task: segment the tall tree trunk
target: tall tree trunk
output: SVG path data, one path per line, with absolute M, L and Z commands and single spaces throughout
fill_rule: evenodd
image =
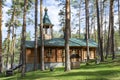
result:
M 22 34 L 22 39 L 21 43 L 22 47 L 22 71 L 21 76 L 24 77 L 25 76 L 26 66 L 26 49 L 25 45 L 26 37 L 26 18 L 27 6 L 28 0 L 24 0 L 24 8 L 23 17 L 23 21 Z
M 111 43 L 112 41 L 111 47 L 112 59 L 112 60 L 115 59 L 114 44 L 114 9 L 113 11 L 114 7 L 114 0 L 110 0 L 110 8 L 111 18 L 110 16 L 111 22 L 110 21 L 111 31 Z
M 108 34 L 108 38 L 107 42 L 106 51 L 105 59 L 107 59 L 109 52 L 110 54 L 111 46 L 110 40 L 111 38 L 111 30 L 110 21 L 111 19 L 109 17 L 109 25 Z M 109 14 L 109 16 L 110 16 L 110 15 Z
M 16 48 L 15 47 L 16 43 L 15 45 L 16 41 L 16 30 L 14 25 L 14 31 L 12 37 L 13 35 L 12 46 L 13 46 L 12 49 L 13 47 L 12 51 L 13 55 L 12 53 L 12 62 L 14 65 L 14 61 L 15 57 L 14 59 L 15 55 L 15 50 Z M 13 65 L 12 64 L 12 66 L 13 66 Z
M 119 36 L 120 34 L 120 1 L 118 0 L 118 16 L 119 28 Z
M 68 1 L 68 8 L 69 10 L 68 10 L 69 19 L 71 20 L 71 8 L 70 8 L 70 1 L 68 0 L 66 2 Z M 69 22 L 69 38 L 71 38 L 71 23 Z M 67 5 L 65 5 L 67 9 Z M 66 15 L 67 13 L 65 14 Z M 65 25 L 66 25 L 66 22 Z M 67 4 L 67 3 L 66 3 Z M 67 11 L 66 12 L 67 12 Z
M 6 69 L 8 66 L 8 58 L 9 60 L 8 56 L 10 53 L 10 26 L 8 26 L 8 30 L 7 37 L 7 45 L 8 43 L 7 48 L 7 54 L 6 57 L 7 55 L 6 60 Z
M 23 56 L 22 51 L 22 35 L 20 35 L 21 39 L 20 49 L 19 60 L 19 64 L 22 64 L 22 54 Z M 19 70 L 20 73 L 22 71 L 22 67 L 20 67 Z
M 70 0 L 66 0 L 66 11 L 65 15 L 66 13 L 66 18 L 65 23 L 66 21 L 65 26 L 65 71 L 70 71 L 71 70 L 70 59 L 69 46 L 69 40 L 70 34 L 69 36 L 70 30 L 70 15 L 71 17 L 70 12 Z
M 109 11 L 110 9 L 109 16 L 109 28 L 108 35 L 107 48 L 106 54 L 105 58 L 107 59 L 108 54 L 111 53 L 112 53 L 112 59 L 116 58 L 115 57 L 114 48 L 114 18 L 113 14 L 114 14 L 113 8 L 114 4 L 114 0 L 110 0 L 110 7 Z
M 101 57 L 101 61 L 105 61 L 104 60 L 102 49 L 102 38 L 100 33 L 101 31 L 100 23 L 99 18 L 100 20 L 99 15 L 99 10 L 98 1 L 100 0 L 96 0 L 96 8 L 97 12 L 96 10 L 97 14 L 97 20 L 98 32 L 98 50 L 99 54 Z
M 103 15 L 104 11 L 103 7 L 104 5 L 103 1 L 100 2 L 100 6 L 101 10 L 100 8 L 101 12 L 101 19 L 100 23 L 101 21 L 100 30 L 100 51 L 101 49 L 100 53 L 101 57 L 101 61 L 104 61 L 103 50 Z
M 89 44 L 88 46 L 89 40 L 89 12 L 88 7 L 89 1 L 87 0 L 85 0 L 85 7 L 86 19 L 86 40 L 87 52 L 87 60 L 86 65 L 88 65 L 89 55 Z
M 2 66 L 2 0 L 0 0 L 0 72 L 1 74 Z
M 12 26 L 11 24 L 12 28 L 12 41 L 11 48 L 12 46 L 11 51 L 11 70 L 13 68 L 14 58 L 13 54 L 14 56 L 14 26 L 15 28 L 14 23 L 15 11 L 16 13 L 15 9 L 15 5 L 14 7 L 12 17 L 12 23 L 11 21 Z
M 110 6 L 109 8 L 109 20 L 108 33 L 108 38 L 107 42 L 106 51 L 105 59 L 107 59 L 109 52 L 110 54 L 111 46 L 111 42 L 110 44 L 111 40 L 110 41 L 111 37 L 111 28 L 110 24 L 111 20 L 110 15 L 111 17 Z
M 104 51 L 106 54 L 106 44 L 107 40 L 106 42 L 107 38 L 107 26 L 106 13 L 104 9 L 105 15 L 105 24 L 104 28 L 105 26 L 104 35 Z
M 44 72 L 44 43 L 43 30 L 43 21 L 42 17 L 43 13 L 42 15 L 43 10 L 42 12 L 43 8 L 43 4 L 42 6 L 43 2 L 43 0 L 40 0 L 40 33 L 41 37 L 40 35 L 41 41 L 41 45 L 40 49 L 41 47 L 40 52 L 40 61 L 41 67 L 40 67 L 42 72 L 43 70 Z
M 35 0 L 35 41 L 34 46 L 35 44 L 34 50 L 35 54 L 34 52 L 34 70 L 37 70 L 37 50 L 38 46 L 37 43 L 38 43 L 37 36 L 38 38 L 37 34 L 38 30 L 37 32 L 37 25 L 38 21 L 37 23 L 38 12 L 37 14 L 38 10 L 38 0 Z
M 13 26 L 14 19 L 15 13 L 15 6 L 12 13 L 12 14 L 10 23 L 8 23 L 8 27 L 7 40 L 7 45 L 8 43 L 7 50 L 7 55 L 6 59 L 7 57 L 6 62 L 6 68 L 8 68 L 9 59 L 9 55 L 11 55 L 11 59 L 10 57 L 11 61 L 11 69 L 12 67 L 12 63 L 13 65 L 12 58 L 12 53 L 10 49 L 10 36 L 11 28 L 10 30 L 11 26 Z
M 12 46 L 11 50 L 12 48 L 11 57 L 11 70 L 13 68 L 14 58 L 14 26 L 12 26 L 12 41 L 11 48 Z

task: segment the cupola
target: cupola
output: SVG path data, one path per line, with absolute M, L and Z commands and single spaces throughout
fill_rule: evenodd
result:
M 46 8 L 43 10 L 45 11 L 43 19 L 43 29 L 44 35 L 44 39 L 49 39 L 53 38 L 53 25 L 50 20 L 48 14 L 48 9 Z

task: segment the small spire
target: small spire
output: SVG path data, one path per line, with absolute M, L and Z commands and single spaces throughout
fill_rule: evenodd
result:
M 48 11 L 47 7 L 45 7 L 44 11 L 46 11 L 44 12 Z
M 43 23 L 45 24 L 49 24 L 50 26 L 51 22 L 49 18 L 48 13 L 47 14 L 48 8 L 47 10 L 46 6 L 44 10 L 45 12 L 43 19 Z

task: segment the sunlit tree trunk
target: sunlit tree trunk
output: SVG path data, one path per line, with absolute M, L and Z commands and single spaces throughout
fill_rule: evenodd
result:
M 13 31 L 12 38 L 12 49 L 13 47 L 12 52 L 12 67 L 10 68 L 13 68 L 13 66 L 15 58 L 15 53 L 16 47 L 15 49 L 16 41 L 16 29 L 14 25 L 13 29 L 14 33 Z
M 28 0 L 24 0 L 24 9 L 23 16 L 23 20 L 22 33 L 22 39 L 21 43 L 22 47 L 22 53 L 21 51 L 22 55 L 22 69 L 21 76 L 24 77 L 25 75 L 26 68 L 25 70 L 26 66 L 26 49 L 25 45 L 26 37 L 26 18 L 27 6 Z
M 11 25 L 12 23 L 11 27 L 12 25 L 12 41 L 11 48 L 12 46 L 11 51 L 11 53 L 10 51 L 11 55 L 11 70 L 13 68 L 14 58 L 14 27 L 15 27 L 14 23 L 15 11 L 15 6 L 13 10 L 12 18 L 11 21 L 12 19 Z
M 15 10 L 15 6 L 14 8 L 11 16 L 10 22 L 6 25 L 8 27 L 7 36 L 7 51 L 6 64 L 6 68 L 8 68 L 9 58 L 10 58 L 11 62 L 11 67 L 12 69 L 13 61 L 13 52 L 12 54 L 13 49 L 14 48 L 9 47 L 11 46 L 10 43 L 10 38 L 11 26 L 15 27 L 14 26 L 13 24 L 14 22 Z M 10 55 L 11 57 L 8 56 Z M 14 29 L 13 27 L 12 29 Z M 13 31 L 12 33 L 14 33 Z M 12 50 L 10 50 L 11 48 Z M 13 42 L 12 41 L 12 43 L 13 43 Z
M 89 11 L 88 7 L 89 1 L 87 0 L 85 0 L 85 7 L 86 19 L 86 40 L 87 52 L 87 58 L 86 65 L 88 65 L 89 55 L 89 48 L 88 44 L 89 42 Z
M 8 26 L 8 30 L 7 37 L 7 48 L 6 61 L 6 69 L 8 67 L 8 63 L 9 57 L 8 56 L 10 53 L 10 26 Z
M 2 0 L 0 0 L 0 72 L 1 74 L 2 66 Z
M 11 54 L 11 70 L 13 68 L 14 58 L 14 26 L 12 26 L 12 41 L 11 48 L 12 46 L 11 51 L 12 49 Z
M 40 54 L 40 65 L 41 71 L 44 71 L 44 43 L 43 30 L 43 21 L 42 17 L 43 13 L 42 15 L 43 10 L 42 12 L 43 8 L 43 0 L 40 0 L 40 35 L 41 41 Z
M 70 34 L 69 36 L 70 30 L 70 15 L 71 17 L 70 12 L 70 0 L 66 0 L 66 11 L 65 15 L 66 13 L 66 18 L 65 23 L 66 21 L 65 26 L 65 71 L 70 71 L 71 70 L 70 59 L 69 46 L 69 40 Z
M 69 8 L 68 8 L 69 10 L 68 10 L 69 19 L 70 19 L 70 21 L 71 21 L 71 8 L 70 8 L 70 1 L 68 2 L 68 6 Z M 70 23 L 70 25 L 69 25 L 69 38 L 71 38 L 71 22 L 69 22 Z M 67 12 L 67 11 L 66 11 Z M 67 14 L 67 13 L 66 13 Z M 66 24 L 65 24 L 66 25 Z
M 37 43 L 38 43 L 37 36 L 38 38 L 37 31 L 38 33 L 37 29 L 37 25 L 38 21 L 37 23 L 38 12 L 37 14 L 38 10 L 38 0 L 35 0 L 35 41 L 34 46 L 35 44 L 34 51 L 34 70 L 37 70 L 37 50 L 38 46 Z

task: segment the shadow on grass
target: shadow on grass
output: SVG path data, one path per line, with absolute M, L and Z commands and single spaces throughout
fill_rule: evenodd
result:
M 100 64 L 90 64 L 88 65 L 82 65 L 81 64 L 80 69 L 93 69 L 98 68 L 96 69 L 108 67 L 108 65 Z M 109 67 L 110 67 L 110 66 L 109 65 Z
M 120 70 L 116 69 L 114 69 L 117 68 L 119 68 L 120 64 L 119 62 L 120 60 L 115 60 L 111 61 L 105 62 L 99 64 L 91 63 L 87 66 L 84 64 L 83 63 L 81 64 L 79 69 L 74 69 L 69 72 L 64 72 L 64 67 L 56 68 L 55 68 L 53 72 L 48 71 L 50 70 L 42 71 L 38 71 L 40 70 L 32 72 L 27 72 L 27 75 L 23 78 L 19 77 L 22 75 L 20 73 L 10 77 L 4 77 L 0 76 L 1 77 L 0 80 L 32 80 L 39 79 L 37 80 L 45 79 L 47 80 L 53 78 L 53 77 L 57 80 L 57 79 L 60 80 L 58 79 L 63 80 L 80 80 L 79 78 L 83 77 L 84 78 L 83 80 L 108 80 L 112 78 L 118 78 L 119 75 L 120 77 Z M 115 67 L 115 68 L 112 70 L 113 67 Z M 73 79 L 70 77 L 74 77 Z M 68 78 L 70 79 L 67 79 Z
M 46 78 L 51 79 L 51 77 L 55 77 L 59 79 L 62 77 L 64 77 L 64 79 L 65 80 L 67 80 L 65 78 L 70 77 L 83 76 L 88 77 L 86 76 L 90 76 L 85 80 L 89 79 L 87 80 L 91 79 L 92 80 L 109 80 L 109 77 L 113 75 L 113 73 L 116 73 L 114 72 L 119 73 L 120 71 L 113 70 L 109 71 L 111 70 L 108 70 L 104 71 L 100 71 L 92 72 L 88 71 L 86 72 L 82 71 L 78 72 L 73 72 L 67 73 L 60 75 L 51 75 L 52 73 L 50 72 L 49 72 L 46 74 L 43 73 L 41 74 L 37 72 L 36 74 L 34 73 L 29 75 L 29 74 L 24 77 L 26 78 L 16 77 L 10 77 L 2 80 L 32 80 L 45 78 L 48 77 Z M 54 74 L 54 71 L 53 73 Z
M 118 66 L 120 66 L 120 63 L 117 62 L 120 62 L 119 60 L 112 60 L 114 61 L 101 62 L 100 64 L 90 63 L 88 64 L 90 65 L 85 66 L 87 65 L 83 64 L 80 66 L 80 69 L 96 69 L 94 68 L 99 69 L 102 68 L 100 69 L 105 68 L 109 67 L 107 68 Z
M 31 72 L 26 74 L 28 75 L 24 75 L 26 76 L 22 78 L 20 73 L 18 76 L 18 74 L 13 76 L 7 77 L 1 77 L 0 80 L 34 80 L 39 78 L 52 77 L 50 75 L 52 74 L 48 74 L 50 73 L 45 71 L 46 72 L 40 72 L 36 71 L 38 72 Z
M 1 80 L 32 80 L 39 79 L 37 80 L 45 78 L 49 79 L 53 77 L 60 79 L 62 76 L 64 79 L 62 80 L 67 80 L 65 78 L 72 77 L 80 76 L 79 79 L 82 75 L 82 77 L 86 77 L 86 80 L 88 79 L 89 80 L 89 79 L 94 80 L 108 80 L 111 78 L 108 78 L 113 76 L 113 77 L 117 76 L 114 74 L 120 73 L 120 69 L 119 71 L 117 70 L 105 70 L 99 71 L 101 70 L 95 71 L 83 71 L 85 70 L 75 72 L 71 71 L 70 72 L 66 72 L 62 71 L 65 69 L 63 68 L 57 68 L 56 70 L 52 72 L 48 71 L 42 71 L 44 72 L 38 71 L 32 72 L 28 72 L 26 76 L 23 78 L 20 77 L 20 74 L 14 75 L 16 76 L 7 77 L 4 79 L 0 79 Z M 61 73 L 58 71 L 61 71 L 63 73 L 61 74 L 56 74 L 56 72 L 57 72 Z M 78 70 L 80 70 L 79 68 Z
M 115 75 L 115 74 L 120 73 L 120 71 L 116 70 L 106 70 L 102 71 L 93 71 L 95 72 L 89 71 L 84 72 L 86 71 L 74 72 L 72 72 L 61 75 L 55 76 L 58 77 L 65 77 L 78 76 L 85 76 L 85 77 L 89 76 L 88 80 L 89 79 L 95 80 L 93 79 L 98 80 L 100 79 L 105 80 L 109 80 L 109 76 L 110 78 L 111 76 L 115 77 Z M 113 76 L 113 75 L 114 75 L 114 76 Z

